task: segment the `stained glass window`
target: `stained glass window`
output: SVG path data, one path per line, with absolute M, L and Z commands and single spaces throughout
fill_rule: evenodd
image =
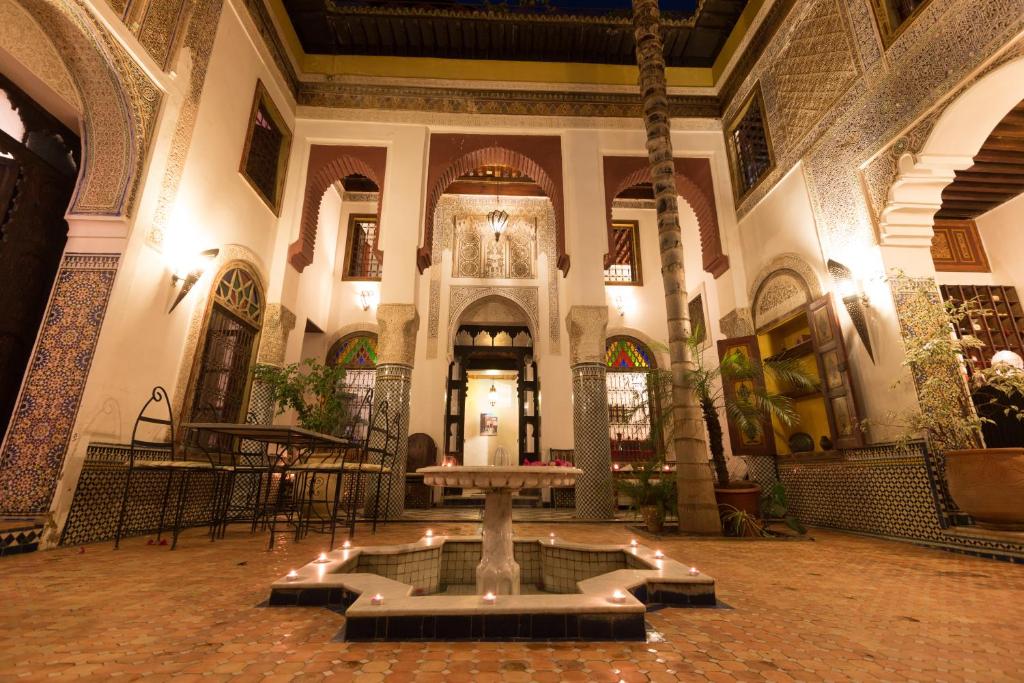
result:
M 652 370 L 655 366 L 650 350 L 639 342 L 628 337 L 614 337 L 607 340 L 606 353 L 606 364 L 609 369 L 616 370 Z
M 739 196 L 745 195 L 772 169 L 773 161 L 769 137 L 763 113 L 764 109 L 759 89 L 755 89 L 749 100 L 735 121 L 730 127 L 727 136 L 734 168 L 734 178 Z
M 650 378 L 656 363 L 649 349 L 636 339 L 621 336 L 608 339 L 606 345 L 606 364 L 609 371 L 606 376 L 606 386 L 609 415 L 609 438 L 611 442 L 612 459 L 616 462 L 630 462 L 646 460 L 655 454 L 652 438 L 652 418 L 655 403 Z
M 613 222 L 612 227 L 612 258 L 611 263 L 605 271 L 605 284 L 624 285 L 642 285 L 638 224 L 634 222 Z
M 341 365 L 350 370 L 374 370 L 377 363 L 377 336 L 370 334 L 355 334 L 340 339 L 328 351 L 326 361 L 328 365 Z
M 346 274 L 346 279 L 375 280 L 381 280 L 382 265 L 380 256 L 377 252 L 378 221 L 376 216 L 359 216 L 353 215 L 350 220 L 347 245 Z
M 214 293 L 215 301 L 257 328 L 261 327 L 261 322 L 263 306 L 262 295 L 259 285 L 252 274 L 242 268 L 238 267 L 227 271 L 218 283 Z

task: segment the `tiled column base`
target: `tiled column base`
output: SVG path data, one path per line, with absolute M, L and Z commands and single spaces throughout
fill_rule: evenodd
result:
M 614 516 L 609 431 L 609 425 L 605 365 L 598 363 L 583 363 L 572 366 L 573 390 L 574 464 L 583 471 L 576 484 L 576 517 L 580 519 L 610 519 Z
M 390 474 L 382 480 L 381 495 L 385 497 L 390 482 L 390 496 L 387 502 L 388 519 L 396 519 L 401 516 L 404 510 L 406 461 L 410 414 L 411 386 L 412 367 L 401 364 L 379 364 L 376 369 L 376 375 L 374 393 L 374 415 L 382 401 L 386 400 L 388 407 L 388 421 L 393 423 L 397 410 L 399 415 L 397 441 L 397 455 Z M 376 496 L 376 487 L 372 486 L 367 497 L 367 512 L 372 512 Z

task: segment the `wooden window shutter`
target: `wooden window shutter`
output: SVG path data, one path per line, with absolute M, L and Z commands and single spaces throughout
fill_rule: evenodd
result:
M 739 429 L 732 420 L 727 418 L 732 453 L 738 455 L 774 455 L 776 451 L 772 426 L 766 415 L 759 434 L 753 437 Z M 753 360 L 760 366 L 760 353 L 756 336 L 746 336 L 720 340 L 717 344 L 720 359 L 728 354 L 736 351 Z M 755 378 L 753 387 L 750 380 L 730 380 L 723 377 L 723 392 L 726 400 L 732 400 L 743 391 L 764 390 L 764 379 L 763 374 Z
M 841 449 L 857 448 L 864 446 L 864 436 L 860 426 L 856 398 L 841 330 L 830 295 L 826 295 L 808 305 L 807 314 L 821 378 L 821 388 L 825 398 L 825 405 L 835 447 Z

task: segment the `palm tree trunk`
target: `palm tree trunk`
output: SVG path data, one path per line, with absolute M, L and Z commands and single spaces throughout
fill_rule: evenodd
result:
M 665 292 L 672 377 L 673 417 L 673 439 L 677 465 L 679 520 L 680 531 L 698 533 L 721 533 L 721 523 L 714 495 L 714 485 L 705 447 L 701 414 L 694 393 L 684 379 L 685 372 L 693 367 L 693 360 L 686 341 L 691 331 L 686 302 L 683 253 L 679 223 L 674 167 L 658 0 L 633 0 L 633 20 L 648 153 L 656 202 L 663 284 Z

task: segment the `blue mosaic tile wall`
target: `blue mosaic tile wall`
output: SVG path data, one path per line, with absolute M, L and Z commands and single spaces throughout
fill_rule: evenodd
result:
M 66 254 L 56 276 L 52 296 L 44 316 L 36 346 L 29 363 L 23 388 L 0 453 L 0 513 L 44 513 L 48 511 L 61 470 L 105 315 L 119 260 L 119 255 L 91 254 Z

